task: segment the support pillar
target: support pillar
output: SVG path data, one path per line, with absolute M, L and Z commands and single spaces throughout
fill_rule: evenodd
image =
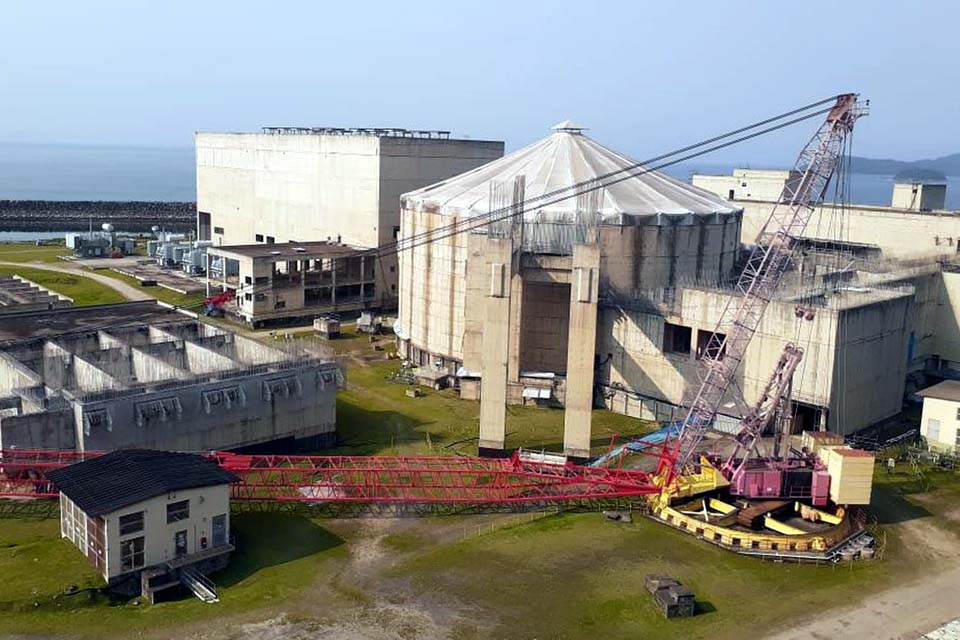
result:
M 483 309 L 484 325 L 481 338 L 481 393 L 479 455 L 492 456 L 503 455 L 505 450 L 506 399 L 510 337 L 511 283 L 513 255 L 512 239 L 487 236 L 486 240 L 485 263 L 486 288 Z
M 593 403 L 594 371 L 599 278 L 600 253 L 598 244 L 575 244 L 573 253 L 571 279 L 571 292 L 567 354 L 566 395 L 564 421 L 564 453 L 570 457 L 584 459 L 590 457 L 591 427 Z

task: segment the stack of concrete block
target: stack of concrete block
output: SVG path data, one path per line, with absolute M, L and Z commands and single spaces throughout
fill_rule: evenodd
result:
M 686 617 L 693 616 L 695 611 L 695 598 L 692 591 L 671 577 L 662 575 L 648 575 L 645 579 L 645 585 L 648 591 L 653 594 L 656 603 L 667 618 Z

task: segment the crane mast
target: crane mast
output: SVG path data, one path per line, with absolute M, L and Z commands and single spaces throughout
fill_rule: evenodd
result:
M 778 202 L 758 235 L 755 245 L 736 284 L 737 296 L 731 297 L 722 313 L 699 362 L 700 385 L 689 389 L 682 405 L 688 408 L 674 452 L 671 473 L 676 475 L 689 465 L 697 447 L 714 421 L 722 401 L 733 383 L 748 346 L 791 261 L 797 238 L 802 235 L 814 211 L 825 195 L 830 181 L 840 163 L 846 139 L 858 118 L 866 113 L 856 94 L 841 94 L 827 115 L 825 121 L 800 154 Z

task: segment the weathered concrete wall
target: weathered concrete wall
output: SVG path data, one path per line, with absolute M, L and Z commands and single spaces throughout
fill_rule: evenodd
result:
M 793 399 L 815 406 L 829 408 L 829 428 L 847 434 L 898 412 L 902 398 L 908 329 L 906 321 L 912 295 L 891 293 L 876 304 L 849 308 L 818 309 L 813 321 L 797 320 L 792 303 L 771 302 L 739 368 L 738 383 L 748 403 L 754 403 L 788 340 L 806 349 L 803 360 L 795 375 Z M 682 290 L 676 313 L 667 315 L 602 308 L 599 353 L 609 358 L 598 376 L 607 387 L 607 406 L 641 412 L 640 402 L 628 407 L 622 396 L 627 392 L 674 404 L 681 402 L 685 385 L 697 384 L 696 368 L 698 332 L 710 335 L 729 295 L 712 291 Z M 690 354 L 663 353 L 663 335 L 665 322 L 692 328 Z M 637 417 L 653 418 L 647 413 Z
M 960 446 L 960 423 L 958 411 L 959 403 L 955 401 L 929 397 L 924 398 L 921 422 L 921 435 L 926 439 L 929 446 L 935 449 L 953 452 Z
M 520 348 L 519 371 L 546 371 L 564 374 L 567 370 L 568 339 L 570 315 L 570 285 L 526 282 L 523 287 L 520 327 Z
M 0 448 L 41 449 L 52 449 L 67 450 L 76 448 L 76 430 L 73 412 L 69 409 L 31 413 L 18 416 L 9 416 L 0 418 Z
M 399 227 L 400 195 L 472 169 L 502 156 L 504 143 L 463 140 L 414 139 L 365 136 L 234 134 L 198 133 L 196 137 L 198 211 L 210 213 L 213 242 L 224 245 L 254 243 L 257 236 L 274 238 L 276 242 L 323 240 L 340 237 L 342 241 L 355 246 L 376 247 L 394 241 L 394 228 Z M 396 257 L 382 260 L 383 291 L 396 295 L 397 289 Z
M 99 413 L 110 418 L 99 422 L 100 426 L 80 435 L 79 448 L 89 450 L 140 447 L 186 451 L 199 451 L 239 447 L 288 437 L 305 438 L 336 431 L 336 368 L 331 364 L 327 368 L 295 370 L 192 384 L 183 387 L 128 396 L 122 395 L 106 400 L 76 404 L 76 422 L 83 425 L 85 413 Z
M 828 204 L 816 209 L 804 233 L 804 237 L 824 240 L 848 242 L 879 247 L 886 257 L 901 258 L 942 255 L 954 256 L 960 251 L 960 212 L 950 211 L 917 212 L 883 207 L 848 205 L 843 216 Z M 741 240 L 746 243 L 754 243 L 759 230 L 769 217 L 774 203 L 753 201 L 734 201 L 735 205 L 743 207 L 744 211 Z M 837 222 L 842 218 L 844 224 Z

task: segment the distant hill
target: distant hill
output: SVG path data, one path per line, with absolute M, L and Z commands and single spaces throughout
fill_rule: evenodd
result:
M 914 170 L 930 171 L 943 176 L 960 176 L 960 152 L 938 158 L 914 161 L 904 161 L 889 159 L 876 159 L 852 156 L 851 170 L 853 173 L 868 174 L 893 175 Z

